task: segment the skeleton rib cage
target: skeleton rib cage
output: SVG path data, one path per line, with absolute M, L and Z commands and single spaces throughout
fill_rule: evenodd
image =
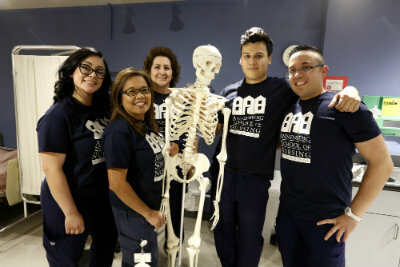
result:
M 184 158 L 189 159 L 195 152 L 196 148 L 195 146 L 196 136 L 203 138 L 207 145 L 211 145 L 215 138 L 215 132 L 218 121 L 218 112 L 224 105 L 225 99 L 214 94 L 210 94 L 208 88 L 196 89 L 198 88 L 171 88 L 173 91 L 171 95 L 173 102 L 171 107 L 170 122 L 170 134 L 171 140 L 178 140 L 183 134 L 188 133 L 185 139 Z

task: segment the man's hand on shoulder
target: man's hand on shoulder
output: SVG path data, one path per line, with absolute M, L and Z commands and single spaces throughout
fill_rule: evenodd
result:
M 328 106 L 330 108 L 334 107 L 341 112 L 350 112 L 352 113 L 357 111 L 360 105 L 361 101 L 358 91 L 355 87 L 349 86 L 345 88 L 333 97 L 332 100 Z

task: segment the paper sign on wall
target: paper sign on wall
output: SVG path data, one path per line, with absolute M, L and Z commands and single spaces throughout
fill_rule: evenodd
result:
M 338 92 L 340 91 L 347 86 L 348 78 L 347 76 L 326 76 L 324 80 L 324 86 L 325 90 L 334 92 Z
M 400 116 L 400 97 L 385 97 L 383 98 L 382 107 L 382 115 L 389 116 Z

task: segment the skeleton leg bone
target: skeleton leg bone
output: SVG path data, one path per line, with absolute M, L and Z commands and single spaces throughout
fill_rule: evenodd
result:
M 179 243 L 180 239 L 176 236 L 172 225 L 171 219 L 170 206 L 169 200 L 168 198 L 167 206 L 168 212 L 166 216 L 167 216 L 167 230 L 168 234 L 167 239 L 167 246 L 166 250 L 168 255 L 168 266 L 174 267 L 175 265 L 177 253 L 179 249 Z
M 189 239 L 189 244 L 193 243 L 188 250 L 190 259 L 190 254 L 193 254 L 197 260 L 198 250 L 200 243 L 200 235 L 201 219 L 205 196 L 205 191 L 209 182 L 209 180 L 205 178 L 201 178 L 202 173 L 208 170 L 210 165 L 208 158 L 204 154 L 196 153 L 193 157 L 192 165 L 195 169 L 193 176 L 190 180 L 186 180 L 179 178 L 176 172 L 176 166 L 178 166 L 179 159 L 178 155 L 171 157 L 167 154 L 165 159 L 167 164 L 165 193 L 164 194 L 162 202 L 163 209 L 167 220 L 167 230 L 168 234 L 167 241 L 168 267 L 175 267 L 176 258 L 179 247 L 179 238 L 177 238 L 174 232 L 171 219 L 169 197 L 170 182 L 171 178 L 179 181 L 183 183 L 187 183 L 194 180 L 198 180 L 200 184 L 200 189 L 201 191 L 199 213 L 195 228 L 198 227 L 198 234 L 194 234 L 195 238 Z M 200 217 L 200 223 L 198 223 Z M 198 246 L 196 245 L 198 241 Z
M 208 178 L 199 177 L 198 181 L 200 185 L 200 191 L 201 191 L 199 207 L 195 226 L 194 231 L 192 235 L 189 239 L 188 241 L 188 245 L 187 249 L 189 257 L 189 266 L 192 267 L 197 267 L 198 263 L 198 255 L 200 247 L 201 241 L 200 232 L 201 228 L 202 216 L 203 212 L 206 189 L 208 184 L 210 183 Z
M 166 224 L 168 234 L 166 242 L 167 244 L 166 250 L 168 257 L 168 266 L 175 267 L 177 253 L 179 249 L 179 245 L 180 239 L 176 236 L 173 228 L 171 219 L 170 200 L 170 185 L 171 181 L 174 177 L 178 177 L 176 166 L 178 166 L 180 159 L 179 154 L 172 157 L 168 154 L 166 150 L 169 146 L 169 142 L 167 142 L 163 150 L 163 153 L 165 160 L 164 178 L 163 185 L 163 196 L 160 210 L 163 212 L 166 219 Z M 165 183 L 165 189 L 164 187 Z
M 167 153 L 165 156 L 165 165 L 166 170 L 164 179 L 166 179 L 165 189 L 162 201 L 162 210 L 166 218 L 167 235 L 167 239 L 166 241 L 167 245 L 166 249 L 168 257 L 168 267 L 175 267 L 177 253 L 179 249 L 180 239 L 176 235 L 174 231 L 171 218 L 170 201 L 170 184 L 171 180 L 175 178 L 179 178 L 177 171 L 176 166 L 178 166 L 181 161 L 179 154 L 171 157 Z
M 165 190 L 162 201 L 162 207 L 161 209 L 164 214 L 166 218 L 167 226 L 166 224 L 168 235 L 167 234 L 167 239 L 166 241 L 167 245 L 166 249 L 168 257 L 168 266 L 175 266 L 175 263 L 177 252 L 179 248 L 179 238 L 176 237 L 172 224 L 171 219 L 170 200 L 170 196 L 169 192 L 171 179 L 172 175 L 168 172 L 167 171 L 166 178 L 166 183 Z

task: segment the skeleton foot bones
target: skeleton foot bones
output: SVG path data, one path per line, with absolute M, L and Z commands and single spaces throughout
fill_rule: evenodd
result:
M 167 145 L 163 150 L 163 154 L 165 158 L 165 167 L 163 193 L 162 210 L 166 216 L 168 236 L 167 243 L 167 250 L 170 267 L 174 267 L 178 248 L 179 240 L 175 234 L 171 223 L 169 199 L 170 180 L 175 180 L 181 183 L 190 183 L 194 181 L 198 181 L 200 185 L 200 200 L 197 218 L 193 235 L 189 238 L 187 250 L 191 267 L 197 266 L 198 262 L 198 255 L 201 242 L 200 234 L 201 220 L 206 190 L 209 180 L 201 175 L 208 170 L 210 166 L 208 158 L 202 153 L 197 153 L 196 145 L 198 137 L 202 137 L 209 146 L 214 141 L 216 129 L 218 122 L 218 111 L 223 110 L 224 117 L 223 142 L 221 152 L 217 158 L 220 164 L 220 171 L 218 177 L 217 192 L 216 201 L 214 201 L 215 208 L 213 227 L 215 227 L 219 219 L 218 204 L 222 187 L 223 177 L 223 171 L 226 160 L 226 145 L 225 145 L 228 122 L 230 111 L 225 106 L 226 99 L 217 95 L 210 93 L 208 86 L 220 69 L 222 60 L 222 56 L 216 47 L 209 45 L 197 47 L 194 51 L 193 56 L 193 64 L 196 70 L 196 81 L 193 86 L 186 88 L 169 88 L 172 92 L 165 102 L 167 107 L 165 119 L 166 121 L 165 132 L 166 144 L 170 144 L 170 140 L 178 140 L 182 135 L 186 135 L 184 148 L 182 153 L 171 157 L 167 152 Z M 194 168 L 193 175 L 188 179 L 179 177 L 177 171 L 177 166 L 184 170 Z

